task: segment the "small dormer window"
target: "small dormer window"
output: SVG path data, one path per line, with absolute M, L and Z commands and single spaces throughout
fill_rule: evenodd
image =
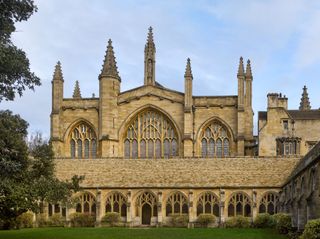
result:
M 283 126 L 284 130 L 288 130 L 288 120 L 283 120 Z

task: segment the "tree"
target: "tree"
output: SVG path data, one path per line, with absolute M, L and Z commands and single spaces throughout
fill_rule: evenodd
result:
M 0 103 L 3 99 L 8 100 L 14 100 L 16 94 L 22 95 L 24 90 L 28 88 L 33 90 L 35 86 L 39 86 L 41 84 L 39 78 L 34 73 L 30 71 L 30 64 L 25 52 L 14 45 L 11 40 L 11 35 L 16 29 L 14 24 L 17 22 L 26 21 L 33 13 L 37 11 L 37 8 L 34 4 L 33 0 L 0 0 Z
M 14 224 L 16 218 L 21 214 L 29 210 L 36 212 L 40 211 L 44 201 L 51 203 L 66 203 L 70 202 L 72 194 L 80 189 L 79 184 L 84 177 L 75 176 L 69 181 L 61 181 L 54 176 L 54 168 L 53 153 L 51 144 L 38 137 L 31 143 L 29 143 L 30 149 L 29 151 L 26 140 L 28 123 L 18 115 L 14 115 L 9 110 L 4 111 L 0 111 L 0 204 L 0 221 L 5 229 L 11 228 Z

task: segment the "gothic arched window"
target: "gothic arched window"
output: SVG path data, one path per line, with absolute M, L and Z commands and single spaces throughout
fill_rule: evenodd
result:
M 273 192 L 268 192 L 270 193 L 265 193 L 262 198 L 260 202 L 259 209 L 259 213 L 267 213 L 271 215 L 277 213 L 278 194 Z
M 129 124 L 126 133 L 124 141 L 124 158 L 153 158 L 170 157 L 174 157 L 179 155 L 179 149 L 177 132 L 172 122 L 163 114 L 159 112 L 152 110 L 147 110 L 137 114 Z
M 105 212 L 115 212 L 119 213 L 121 217 L 126 217 L 127 215 L 127 205 L 126 198 L 120 193 L 116 192 L 109 195 L 106 200 L 106 207 Z
M 202 133 L 201 136 L 201 156 L 204 157 L 226 157 L 230 155 L 230 135 L 228 132 L 227 128 L 217 121 L 214 121 L 208 125 Z
M 177 192 L 170 195 L 166 203 L 166 216 L 169 216 L 173 214 L 176 215 L 184 214 L 188 214 L 188 202 L 186 196 L 180 192 Z
M 76 205 L 76 212 L 83 213 L 95 214 L 96 212 L 96 204 L 95 197 L 89 193 L 84 193 L 78 197 L 78 201 Z
M 199 216 L 201 214 L 212 214 L 216 216 L 217 217 L 219 217 L 219 201 L 217 197 L 217 196 L 210 192 L 205 192 L 201 194 L 197 203 L 197 216 Z
M 70 134 L 70 154 L 71 158 L 87 158 L 91 157 L 94 158 L 96 157 L 97 147 L 96 140 L 96 135 L 94 131 L 87 123 L 83 122 L 82 122 L 77 125 L 73 129 Z
M 234 193 L 231 197 L 228 204 L 228 217 L 239 216 L 237 215 L 248 217 L 252 216 L 251 215 L 251 201 L 248 196 L 244 193 L 240 192 L 236 193 Z

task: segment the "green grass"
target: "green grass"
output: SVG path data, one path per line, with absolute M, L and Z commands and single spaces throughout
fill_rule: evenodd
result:
M 146 239 L 204 239 L 260 239 L 284 239 L 287 237 L 277 234 L 274 230 L 268 229 L 223 229 L 219 228 L 209 229 L 196 229 L 174 228 L 34 228 L 32 229 L 27 229 L 4 231 L 0 231 L 0 239 L 103 239 L 129 239 L 133 238 Z

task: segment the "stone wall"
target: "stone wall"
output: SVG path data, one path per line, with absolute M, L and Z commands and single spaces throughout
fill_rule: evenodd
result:
M 298 228 L 299 230 L 303 229 L 308 220 L 320 218 L 320 184 L 320 142 L 313 147 L 313 149 L 302 158 L 284 184 L 282 191 L 280 193 L 280 210 L 287 213 L 291 213 L 293 220 L 293 226 Z

